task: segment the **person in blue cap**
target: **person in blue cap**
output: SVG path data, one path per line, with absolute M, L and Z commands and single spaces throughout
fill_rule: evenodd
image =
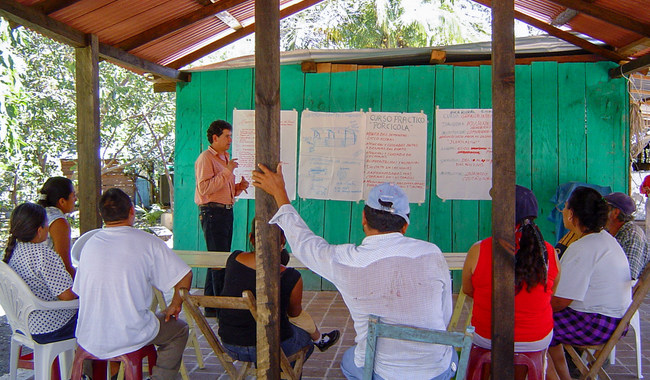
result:
M 647 240 L 643 229 L 635 224 L 633 215 L 636 210 L 636 205 L 633 199 L 626 194 L 619 192 L 614 192 L 604 197 L 609 206 L 609 210 L 608 219 L 605 228 L 616 239 L 623 249 L 628 259 L 631 277 L 634 281 L 637 279 L 650 259 L 650 254 Z
M 269 222 L 277 225 L 283 230 L 295 256 L 306 266 L 335 285 L 343 298 L 354 322 L 356 344 L 346 351 L 341 361 L 341 368 L 347 379 L 359 379 L 363 377 L 368 318 L 370 314 L 378 315 L 384 323 L 408 325 L 428 329 L 446 330 L 452 313 L 451 280 L 447 263 L 440 249 L 432 243 L 404 236 L 410 222 L 409 215 L 410 211 L 408 198 L 400 187 L 391 183 L 380 184 L 370 191 L 362 215 L 362 226 L 366 236 L 360 245 L 349 244 L 333 245 L 313 233 L 289 202 L 280 164 L 275 172 L 260 163 L 258 171 L 253 172 L 253 185 L 274 197 L 279 209 Z M 454 349 L 448 346 L 379 338 L 373 379 L 424 379 L 446 380 L 454 377 L 458 359 Z

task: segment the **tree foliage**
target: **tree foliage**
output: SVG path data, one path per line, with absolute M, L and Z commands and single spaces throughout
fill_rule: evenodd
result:
M 18 202 L 35 200 L 37 190 L 47 177 L 61 174 L 59 158 L 76 158 L 76 127 L 75 62 L 74 49 L 21 27 L 11 30 L 5 21 L 0 20 L 0 131 L 5 131 L 0 136 L 0 179 L 4 185 L 0 189 L 0 207 L 11 207 Z M 102 159 L 116 159 L 128 173 L 144 177 L 154 183 L 156 177 L 173 158 L 174 93 L 155 94 L 150 83 L 140 76 L 108 62 L 100 62 L 100 112 Z M 163 158 L 156 146 L 156 140 L 161 143 Z
M 353 2 L 342 0 L 327 0 L 291 18 L 284 20 L 281 33 L 284 48 L 288 50 L 322 48 L 386 48 L 419 47 L 464 43 L 485 39 L 489 36 L 489 10 L 469 0 L 361 0 Z

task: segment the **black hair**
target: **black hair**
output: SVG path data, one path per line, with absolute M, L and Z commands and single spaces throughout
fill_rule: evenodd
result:
M 548 260 L 548 253 L 544 239 L 538 227 L 534 222 L 534 218 L 524 218 L 519 225 L 519 231 L 522 233 L 519 241 L 519 247 L 515 255 L 515 277 L 516 293 L 518 293 L 526 286 L 527 291 L 531 291 L 536 285 L 543 284 L 545 290 L 547 290 Z
M 48 178 L 47 180 L 39 191 L 40 195 L 38 202 L 39 205 L 43 207 L 56 207 L 60 198 L 69 199 L 70 194 L 74 192 L 74 187 L 72 182 L 70 179 L 63 177 L 56 176 Z
M 383 233 L 392 232 L 401 232 L 401 230 L 407 223 L 405 219 L 398 215 L 396 215 L 387 211 L 379 210 L 374 209 L 366 205 L 364 208 L 364 213 L 368 226 Z M 407 214 L 408 217 L 410 214 Z
M 216 120 L 211 123 L 207 131 L 207 137 L 210 144 L 212 144 L 213 140 L 213 135 L 216 135 L 217 137 L 221 136 L 224 130 L 228 130 L 232 131 L 232 125 L 224 120 Z
M 129 213 L 132 207 L 132 202 L 128 195 L 120 189 L 116 188 L 112 188 L 107 190 L 102 194 L 99 205 L 99 210 L 104 222 L 112 222 L 125 220 L 129 217 Z
M 573 191 L 567 202 L 567 208 L 570 209 L 578 220 L 580 226 L 584 228 L 583 232 L 590 233 L 600 232 L 604 227 L 608 218 L 609 208 L 606 201 L 599 192 L 591 188 L 580 186 Z
M 34 239 L 38 232 L 39 227 L 45 227 L 47 224 L 47 214 L 45 209 L 41 206 L 37 204 L 28 202 L 18 205 L 12 212 L 10 218 L 9 236 L 3 261 L 8 264 L 12 256 L 17 241 L 28 242 Z

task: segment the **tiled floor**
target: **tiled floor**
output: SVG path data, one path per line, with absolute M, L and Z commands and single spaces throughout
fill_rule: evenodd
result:
M 305 291 L 303 298 L 303 305 L 313 317 L 322 332 L 330 331 L 335 328 L 341 330 L 342 336 L 339 342 L 323 354 L 316 349 L 304 366 L 303 379 L 307 380 L 316 379 L 345 379 L 339 367 L 342 356 L 346 349 L 353 345 L 355 336 L 352 319 L 340 295 L 334 291 L 325 291 L 321 292 Z M 205 364 L 205 369 L 199 369 L 197 363 L 194 349 L 188 347 L 184 357 L 191 379 L 229 379 L 217 359 L 211 351 L 203 337 L 199 335 L 199 341 Z M 631 330 L 617 345 L 616 356 L 616 364 L 608 366 L 607 371 L 613 379 L 618 380 L 636 379 L 636 364 L 634 344 L 634 334 Z M 650 293 L 640 309 L 641 329 L 644 333 L 642 355 L 643 375 L 650 380 L 650 341 L 647 337 L 650 332 Z

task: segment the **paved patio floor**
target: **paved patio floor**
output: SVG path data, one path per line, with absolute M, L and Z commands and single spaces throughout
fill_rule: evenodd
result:
M 335 291 L 324 291 L 320 292 L 304 291 L 303 306 L 312 316 L 322 332 L 339 329 L 342 334 L 340 341 L 326 352 L 315 351 L 304 366 L 303 379 L 307 380 L 318 379 L 345 379 L 339 367 L 343 353 L 354 344 L 354 332 L 353 323 L 348 311 L 340 295 Z M 194 348 L 188 348 L 185 353 L 184 358 L 191 379 L 229 379 L 225 372 L 203 337 L 199 335 L 199 340 L 205 363 L 205 369 L 198 369 Z M 607 371 L 613 379 L 618 380 L 636 379 L 636 362 L 634 344 L 634 334 L 631 330 L 617 345 L 615 365 L 609 365 Z M 650 341 L 647 337 L 650 332 L 650 294 L 641 308 L 641 329 L 645 335 L 643 341 L 642 356 L 643 374 L 645 378 L 650 379 Z M 466 317 L 462 316 L 460 326 Z
M 307 380 L 320 379 L 345 379 L 339 367 L 342 356 L 346 349 L 353 345 L 355 335 L 352 321 L 341 297 L 336 291 L 325 291 L 321 292 L 305 291 L 303 298 L 303 305 L 313 317 L 322 332 L 339 329 L 342 335 L 338 343 L 325 352 L 315 351 L 304 366 L 303 379 Z M 194 348 L 188 347 L 184 354 L 184 361 L 187 367 L 190 379 L 194 380 L 211 379 L 229 379 L 227 374 L 199 331 L 198 338 L 205 366 L 203 369 L 199 369 Z M 634 344 L 634 334 L 631 330 L 617 345 L 616 358 L 616 364 L 608 366 L 607 371 L 613 379 L 618 380 L 636 379 L 636 364 Z M 650 341 L 647 337 L 650 332 L 650 294 L 640 309 L 641 327 L 644 334 L 642 354 L 643 374 L 645 378 L 650 379 Z M 30 371 L 22 370 L 18 379 L 28 379 L 33 378 Z M 0 380 L 8 379 L 8 375 L 0 376 Z M 212 324 L 216 327 L 216 319 L 211 319 Z M 458 326 L 462 326 L 463 315 Z

